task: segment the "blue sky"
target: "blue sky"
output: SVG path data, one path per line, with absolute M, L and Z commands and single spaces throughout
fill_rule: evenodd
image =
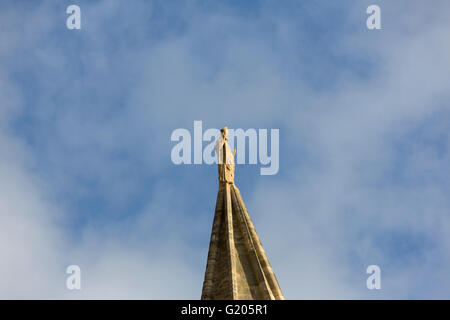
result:
M 334 298 L 388 299 L 450 298 L 450 205 L 449 198 L 450 40 L 449 3 L 445 1 L 320 1 L 98 1 L 1 1 L 0 10 L 0 298 L 81 298 L 196 299 L 200 297 L 217 190 L 217 168 L 209 165 L 174 165 L 170 160 L 172 131 L 178 128 L 193 130 L 194 120 L 203 120 L 203 128 L 280 128 L 280 171 L 274 176 L 259 176 L 259 165 L 239 165 L 236 170 L 236 181 L 287 299 Z M 68 291 L 65 286 L 67 265 L 78 264 L 82 271 L 82 291 Z M 369 31 L 366 27 L 366 7 L 378 3 L 382 13 L 382 30 Z M 72 3 L 81 6 L 82 30 L 66 29 L 66 7 Z M 366 268 L 373 263 L 381 266 L 382 290 L 366 289 Z

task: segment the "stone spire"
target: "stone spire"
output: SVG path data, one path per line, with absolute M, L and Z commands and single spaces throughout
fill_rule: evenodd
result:
M 235 149 L 232 153 L 227 143 L 228 135 L 227 127 L 221 130 L 222 136 L 218 138 L 215 149 L 218 156 L 219 186 L 205 275 L 201 299 L 244 300 L 284 299 L 280 287 L 253 225 L 238 188 L 234 184 L 234 161 Z

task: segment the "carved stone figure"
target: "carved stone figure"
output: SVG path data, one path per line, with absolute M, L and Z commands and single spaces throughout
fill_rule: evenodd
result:
M 218 157 L 218 171 L 219 181 L 223 182 L 234 183 L 234 176 L 235 164 L 234 157 L 236 153 L 236 149 L 234 149 L 232 153 L 227 142 L 228 140 L 228 128 L 224 127 L 221 131 L 221 137 L 218 138 L 215 146 L 215 150 Z

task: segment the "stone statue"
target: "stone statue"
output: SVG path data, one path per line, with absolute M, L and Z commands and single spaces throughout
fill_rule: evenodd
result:
M 232 153 L 230 147 L 227 142 L 228 140 L 228 128 L 224 127 L 221 131 L 221 137 L 218 138 L 215 145 L 215 149 L 218 159 L 218 168 L 219 182 L 234 183 L 234 177 L 235 163 L 234 159 L 236 152 L 235 148 Z

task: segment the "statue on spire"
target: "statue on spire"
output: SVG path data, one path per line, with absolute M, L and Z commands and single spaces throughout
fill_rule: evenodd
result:
M 258 300 L 273 299 L 280 300 L 284 299 L 283 294 L 252 222 L 239 190 L 234 183 L 235 156 L 236 150 L 231 151 L 228 141 L 228 128 L 224 127 L 215 145 L 215 150 L 218 157 L 219 186 L 210 241 L 207 263 L 203 285 L 201 299 L 210 300 Z
M 234 159 L 236 152 L 235 148 L 232 153 L 230 147 L 228 144 L 228 128 L 224 127 L 221 131 L 221 136 L 217 140 L 215 145 L 215 149 L 218 159 L 218 168 L 219 182 L 225 182 L 233 184 L 234 182 L 234 177 L 235 163 Z

